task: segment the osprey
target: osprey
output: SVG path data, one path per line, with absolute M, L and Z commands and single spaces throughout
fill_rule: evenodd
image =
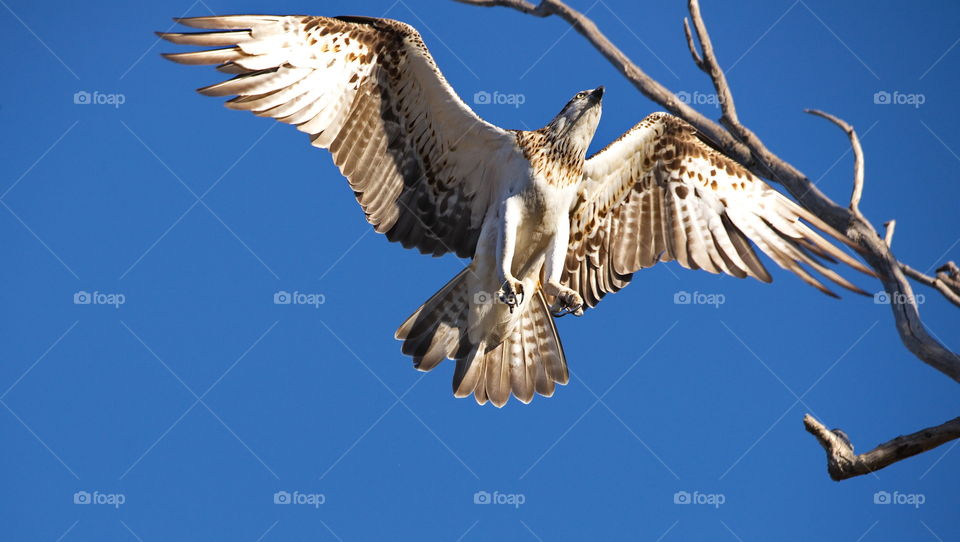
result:
M 225 105 L 290 124 L 309 135 L 314 146 L 328 149 L 374 229 L 406 247 L 437 256 L 452 252 L 473 261 L 417 310 L 395 332 L 417 369 L 428 372 L 445 359 L 455 359 L 453 394 L 503 406 L 512 394 L 527 404 L 536 393 L 551 397 L 557 384 L 568 383 L 567 362 L 552 317 L 570 313 L 580 315 L 629 283 L 635 271 L 672 259 L 687 268 L 772 281 L 750 242 L 780 265 L 829 295 L 835 295 L 800 263 L 851 291 L 864 292 L 823 264 L 839 260 L 867 274 L 872 272 L 809 227 L 854 246 L 834 229 L 757 178 L 744 167 L 705 144 L 690 125 L 666 113 L 653 113 L 596 155 L 584 158 L 600 119 L 604 87 L 578 92 L 549 124 L 535 131 L 504 130 L 479 118 L 450 87 L 415 29 L 399 21 L 360 17 L 237 15 L 176 19 L 182 24 L 208 32 L 158 34 L 173 43 L 217 48 L 164 56 L 183 64 L 211 64 L 236 77 L 198 90 L 207 96 L 234 96 Z

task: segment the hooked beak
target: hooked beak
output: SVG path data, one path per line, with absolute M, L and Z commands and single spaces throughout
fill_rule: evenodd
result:
M 602 98 L 604 94 L 605 90 L 605 87 L 601 85 L 592 91 L 592 96 L 595 100 L 599 102 Z

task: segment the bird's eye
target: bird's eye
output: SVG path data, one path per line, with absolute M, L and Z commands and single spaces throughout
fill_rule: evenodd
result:
M 579 92 L 576 96 L 577 99 L 581 99 L 585 97 L 586 96 L 586 92 Z

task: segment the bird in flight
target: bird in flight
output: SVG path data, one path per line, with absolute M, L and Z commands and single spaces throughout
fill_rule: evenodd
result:
M 825 265 L 839 261 L 868 274 L 874 273 L 812 229 L 856 248 L 846 237 L 701 140 L 692 126 L 666 113 L 653 113 L 591 158 L 585 158 L 600 118 L 604 87 L 578 92 L 545 127 L 531 131 L 502 129 L 479 118 L 450 87 L 415 28 L 396 20 L 361 17 L 234 15 L 176 19 L 203 32 L 158 34 L 172 43 L 214 48 L 164 56 L 182 64 L 213 65 L 234 78 L 198 89 L 204 96 L 232 96 L 225 106 L 291 124 L 309 136 L 313 146 L 328 149 L 374 229 L 401 245 L 435 256 L 453 253 L 472 262 L 422 305 L 395 332 L 417 369 L 428 372 L 445 359 L 456 360 L 452 386 L 456 397 L 475 396 L 477 402 L 503 406 L 511 395 L 528 404 L 536 393 L 550 397 L 569 377 L 567 363 L 553 318 L 595 307 L 605 295 L 627 286 L 636 271 L 673 259 L 684 267 L 769 282 L 773 280 L 750 244 L 809 284 L 832 296 L 821 277 L 860 294 L 864 292 Z

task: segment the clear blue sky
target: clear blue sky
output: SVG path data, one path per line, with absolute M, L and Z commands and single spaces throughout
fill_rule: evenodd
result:
M 450 396 L 451 363 L 422 376 L 391 337 L 399 322 L 462 267 L 453 256 L 430 260 L 373 234 L 330 159 L 292 128 L 226 109 L 191 90 L 219 79 L 219 73 L 164 62 L 152 31 L 169 29 L 171 16 L 269 12 L 390 16 L 416 25 L 455 89 L 469 101 L 479 91 L 524 95 L 523 105 L 476 105 L 482 117 L 508 128 L 539 128 L 578 90 L 606 85 L 605 112 L 593 147 L 602 147 L 659 106 L 647 101 L 563 22 L 433 0 L 322 1 L 34 2 L 4 0 L 0 12 L 4 82 L 0 91 L 0 243 L 6 255 L 0 274 L 0 399 L 2 540 L 111 540 L 587 540 L 956 540 L 960 534 L 960 454 L 951 444 L 877 473 L 837 484 L 827 478 L 823 452 L 800 423 L 806 411 L 847 432 L 860 449 L 955 417 L 960 406 L 956 384 L 913 358 L 899 343 L 888 307 L 856 295 L 833 301 L 776 268 L 772 285 L 688 271 L 669 263 L 639 273 L 631 286 L 582 318 L 559 321 L 573 377 L 554 397 L 497 409 Z M 859 127 L 868 162 L 863 212 L 876 224 L 896 218 L 895 254 L 921 271 L 959 257 L 960 145 L 960 6 L 947 2 L 708 1 L 703 9 L 745 123 L 840 202 L 849 195 L 852 161 L 844 134 L 827 122 L 801 113 L 807 106 L 831 111 Z M 685 2 L 574 1 L 645 70 L 673 90 L 708 96 L 710 82 L 691 64 L 681 30 Z M 929 329 L 954 350 L 960 348 L 956 309 L 920 286 Z M 280 290 L 325 295 L 320 307 L 272 303 Z M 681 291 L 723 295 L 720 307 L 674 304 Z M 473 504 L 478 490 L 523 504 Z M 323 504 L 273 504 L 279 490 L 310 500 Z M 74 304 L 81 290 L 123 305 Z M 923 504 L 873 504 L 878 491 Z M 879 91 L 916 102 L 922 105 L 874 103 Z M 74 104 L 80 90 L 104 100 L 123 104 Z M 721 505 L 673 503 L 683 492 Z M 92 500 L 123 503 L 74 505 L 74 494 L 86 491 Z M 879 283 L 857 276 L 855 282 L 874 292 Z M 715 118 L 719 110 L 705 102 L 699 108 Z

